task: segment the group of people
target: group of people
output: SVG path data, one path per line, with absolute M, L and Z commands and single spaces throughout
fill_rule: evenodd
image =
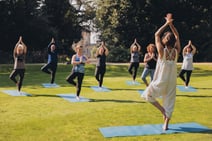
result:
M 157 59 L 156 48 L 154 44 L 150 43 L 147 47 L 147 53 L 145 55 L 144 60 L 145 66 L 141 76 L 141 78 L 147 87 L 149 85 L 146 78 L 149 73 L 151 77 L 151 81 L 153 80 L 154 72 L 156 67 Z M 132 76 L 133 82 L 134 84 L 137 75 L 137 71 L 139 67 L 140 59 L 140 54 L 141 46 L 138 44 L 136 38 L 130 48 L 131 57 L 130 61 L 130 65 L 128 71 Z
M 76 87 L 76 99 L 80 99 L 79 95 L 80 95 L 82 83 L 84 76 L 85 68 L 85 64 L 90 62 L 87 56 L 83 54 L 83 46 L 80 44 L 76 44 L 76 45 L 74 49 L 76 53 L 76 54 L 72 56 L 71 63 L 73 66 L 70 74 L 67 76 L 66 81 Z M 27 47 L 24 43 L 21 36 L 20 36 L 18 41 L 14 49 L 14 68 L 11 74 L 10 75 L 10 79 L 17 85 L 19 93 L 21 93 L 21 90 L 25 72 L 25 59 L 27 51 Z M 55 80 L 55 76 L 57 68 L 58 61 L 58 57 L 57 46 L 54 39 L 53 37 L 47 48 L 48 54 L 48 59 L 47 64 L 44 65 L 40 70 L 44 72 L 51 75 L 51 79 L 50 84 L 54 84 Z M 96 55 L 97 60 L 95 73 L 95 77 L 98 82 L 99 87 L 101 88 L 102 86 L 104 75 L 106 71 L 106 55 L 107 57 L 109 51 L 108 50 L 103 41 L 100 46 L 100 47 L 97 48 Z M 19 74 L 19 80 L 16 79 L 16 75 L 17 77 Z M 73 81 L 77 78 L 77 82 Z
M 167 130 L 170 118 L 171 118 L 174 107 L 176 95 L 177 61 L 181 48 L 179 34 L 173 23 L 172 14 L 168 13 L 165 18 L 166 22 L 156 31 L 155 36 L 155 44 L 152 43 L 147 46 L 147 52 L 145 55 L 144 60 L 145 66 L 141 77 L 143 81 L 147 87 L 143 93 L 142 97 L 149 102 L 154 106 L 161 112 L 163 116 L 164 122 L 163 130 Z M 72 55 L 71 63 L 73 67 L 71 72 L 65 80 L 76 87 L 76 99 L 80 100 L 80 93 L 85 70 L 85 64 L 90 62 L 88 58 L 83 53 L 83 46 L 78 43 L 75 47 L 76 54 Z M 14 49 L 14 69 L 10 75 L 10 79 L 14 81 L 17 86 L 19 91 L 21 90 L 25 69 L 25 59 L 27 48 L 20 37 Z M 193 55 L 197 52 L 195 47 L 190 40 L 183 50 L 183 64 L 179 76 L 184 82 L 186 87 L 188 86 L 193 68 Z M 95 77 L 97 81 L 100 88 L 102 87 L 104 75 L 106 71 L 106 57 L 109 52 L 103 41 L 100 46 L 97 48 L 96 55 L 97 60 L 95 73 Z M 57 46 L 53 37 L 48 47 L 48 63 L 41 68 L 42 71 L 46 73 L 51 74 L 51 83 L 54 83 L 58 60 L 57 55 Z M 135 81 L 138 68 L 139 68 L 139 54 L 141 47 L 135 38 L 133 43 L 130 48 L 131 57 L 130 64 L 128 71 L 132 75 L 133 81 Z M 155 99 L 162 96 L 164 102 L 161 104 Z M 146 77 L 150 72 L 151 80 L 150 84 L 147 82 Z M 17 75 L 21 76 L 20 77 L 19 81 L 15 80 Z M 166 32 L 165 31 L 168 27 L 170 30 Z M 185 79 L 184 75 L 185 72 L 187 74 Z M 77 82 L 73 81 L 77 78 Z
M 194 69 L 193 66 L 193 57 L 196 52 L 196 48 L 192 43 L 190 39 L 188 43 L 183 49 L 182 55 L 183 57 L 183 63 L 180 71 L 178 76 L 183 80 L 186 89 L 187 88 L 188 88 L 192 71 Z M 158 53 L 157 53 L 155 44 L 151 43 L 147 46 L 147 54 L 146 52 L 143 61 L 145 65 L 143 71 L 141 75 L 141 78 L 145 85 L 148 87 L 149 83 L 148 83 L 146 78 L 149 74 L 150 76 L 150 81 L 152 81 L 154 76 L 155 71 L 158 57 Z M 130 65 L 128 69 L 128 72 L 131 74 L 133 82 L 134 84 L 137 75 L 137 71 L 139 67 L 140 57 L 139 59 L 140 54 L 141 46 L 137 43 L 136 38 L 130 48 L 131 57 L 130 61 Z M 186 74 L 186 79 L 185 76 L 185 72 Z
M 145 54 L 144 61 L 146 64 L 141 77 L 147 87 L 143 93 L 142 97 L 149 102 L 154 106 L 162 113 L 164 121 L 163 130 L 167 130 L 168 128 L 169 121 L 171 118 L 174 108 L 176 96 L 176 90 L 177 68 L 177 61 L 181 48 L 179 34 L 173 23 L 172 13 L 168 13 L 165 18 L 166 22 L 156 31 L 155 36 L 155 44 L 149 44 L 147 48 L 147 53 Z M 179 76 L 184 82 L 187 89 L 189 83 L 191 74 L 193 69 L 193 57 L 196 52 L 196 48 L 190 40 L 187 45 L 183 49 L 183 64 L 180 71 Z M 132 44 L 131 55 L 131 64 L 129 68 L 129 73 L 131 74 L 134 82 L 138 67 L 139 66 L 134 64 L 139 64 L 139 59 L 138 55 L 140 50 L 140 46 L 136 41 Z M 150 73 L 151 78 L 151 82 L 149 85 L 145 77 Z M 155 99 L 162 96 L 162 105 Z M 133 65 L 134 67 L 134 74 L 131 70 Z M 169 27 L 170 30 L 166 32 L 163 32 Z M 156 55 L 155 48 L 158 50 Z M 186 78 L 183 76 L 186 72 Z M 137 47 L 135 46 L 137 43 Z

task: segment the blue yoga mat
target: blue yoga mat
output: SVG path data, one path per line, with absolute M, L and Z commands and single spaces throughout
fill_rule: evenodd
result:
M 42 83 L 43 87 L 48 88 L 56 88 L 61 87 L 55 83 L 51 84 L 52 83 L 43 83 L 43 85 Z
M 129 85 L 140 85 L 140 83 L 136 81 L 126 81 L 126 84 Z
M 97 92 L 110 92 L 111 90 L 105 87 L 93 86 L 91 86 L 92 89 Z
M 22 92 L 18 92 L 17 90 L 5 90 L 1 91 L 9 95 L 14 96 L 31 96 L 31 94 L 27 94 L 27 93 L 20 91 Z
M 139 94 L 142 95 L 144 91 L 145 90 L 138 90 Z
M 59 96 L 64 99 L 70 102 L 89 102 L 90 100 L 86 98 L 80 96 L 80 100 L 77 100 L 76 98 L 76 94 L 57 94 L 57 96 Z
M 180 91 L 185 92 L 196 92 L 198 91 L 194 88 L 190 86 L 186 88 L 187 87 L 183 86 L 177 85 L 177 87 Z
M 186 133 L 201 132 L 205 132 L 212 131 L 212 129 L 210 129 L 197 123 L 192 122 L 190 123 L 186 123 L 170 124 L 169 126 L 169 130 L 164 131 L 162 128 L 163 125 L 161 124 L 150 124 L 139 126 L 123 126 L 111 127 L 107 127 L 99 128 L 100 131 L 104 137 L 117 137 L 130 136 L 134 136 L 153 135 L 165 134 L 180 133 Z

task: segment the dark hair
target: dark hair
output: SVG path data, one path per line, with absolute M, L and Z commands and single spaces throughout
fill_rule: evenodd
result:
M 167 42 L 164 43 L 164 45 L 174 47 L 175 45 L 176 39 L 173 33 L 168 31 L 167 33 L 166 31 L 162 37 L 162 41 L 165 37 L 167 38 Z M 168 37 L 166 37 L 167 35 L 168 33 Z

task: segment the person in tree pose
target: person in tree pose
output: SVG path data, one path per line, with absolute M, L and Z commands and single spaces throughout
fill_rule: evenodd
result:
M 147 86 L 149 85 L 146 79 L 147 75 L 150 74 L 151 80 L 152 82 L 156 66 L 157 60 L 156 48 L 154 44 L 149 44 L 147 47 L 147 53 L 145 55 L 144 59 L 145 67 L 141 76 L 141 78 L 146 85 Z
M 136 38 L 133 43 L 130 47 L 131 58 L 130 61 L 130 65 L 128 69 L 128 72 L 132 75 L 133 81 L 134 83 L 136 78 L 138 67 L 139 69 L 139 61 L 140 63 L 139 56 L 141 55 L 139 55 L 141 48 L 142 47 L 138 44 Z M 134 68 L 134 72 L 133 70 Z
M 53 84 L 55 80 L 55 76 L 57 68 L 58 58 L 57 53 L 57 49 L 54 38 L 52 38 L 51 42 L 49 44 L 47 50 L 48 48 L 48 60 L 47 64 L 46 64 L 40 69 L 44 72 L 48 74 L 51 74 L 51 79 L 50 83 Z
M 88 63 L 89 63 L 88 57 L 84 55 L 83 54 L 83 46 L 82 46 L 78 44 L 75 49 L 76 53 L 76 54 L 72 56 L 71 65 L 72 63 L 73 67 L 72 70 L 70 74 L 66 79 L 67 82 L 75 86 L 76 86 L 76 99 L 79 100 L 80 100 L 80 99 L 79 95 L 80 97 L 81 88 L 84 76 L 85 70 L 85 64 Z M 73 80 L 76 78 L 77 78 L 77 83 Z
M 22 86 L 25 73 L 25 60 L 27 51 L 27 47 L 22 40 L 22 36 L 20 36 L 18 41 L 15 46 L 13 53 L 14 61 L 14 68 L 12 72 L 11 73 L 9 78 L 17 85 L 19 93 L 21 92 L 21 90 Z M 18 74 L 20 79 L 17 81 L 16 77 Z
M 95 72 L 95 77 L 98 82 L 98 84 L 100 88 L 102 87 L 104 75 L 106 71 L 106 56 L 107 56 L 109 52 L 103 41 L 98 49 L 97 47 L 96 55 L 97 59 L 97 60 Z
M 179 35 L 177 31 L 177 30 L 173 24 L 172 14 L 169 13 L 165 18 L 166 20 L 165 24 L 163 25 L 156 31 L 155 36 L 155 43 L 158 53 L 158 59 L 154 76 L 153 80 L 145 90 L 142 96 L 145 99 L 152 104 L 159 110 L 160 110 L 164 118 L 164 121 L 163 130 L 167 130 L 168 128 L 169 121 L 172 115 L 174 109 L 176 94 L 176 90 L 177 68 L 177 60 L 181 49 Z M 162 96 L 162 101 L 163 101 L 162 105 L 155 99 L 161 96 Z M 164 31 L 168 26 L 171 30 L 164 33 Z
M 196 48 L 192 43 L 190 39 L 188 43 L 183 49 L 183 54 L 182 52 L 183 58 L 183 62 L 180 73 L 179 72 L 179 77 L 184 81 L 186 89 L 188 86 L 190 81 L 190 77 L 192 73 L 193 67 L 193 57 L 196 52 Z M 184 75 L 186 72 L 186 80 L 184 76 Z

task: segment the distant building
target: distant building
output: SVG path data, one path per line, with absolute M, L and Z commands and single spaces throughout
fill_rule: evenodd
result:
M 93 36 L 91 37 L 91 32 L 88 30 L 83 30 L 81 34 L 82 38 L 79 42 L 75 43 L 72 44 L 72 48 L 74 49 L 77 44 L 79 44 L 83 46 L 83 54 L 84 54 L 88 57 L 90 58 L 93 57 L 93 52 L 92 52 L 95 47 L 96 49 L 97 43 L 96 43 L 97 41 L 91 43 L 91 40 L 94 41 L 93 39 L 90 39 L 94 37 Z

